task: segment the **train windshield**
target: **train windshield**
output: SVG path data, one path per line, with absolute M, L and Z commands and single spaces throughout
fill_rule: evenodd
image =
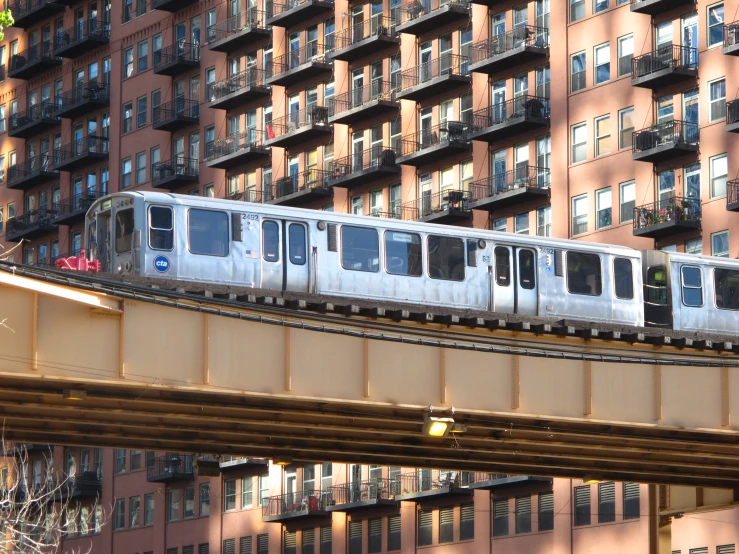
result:
M 122 253 L 131 251 L 133 243 L 134 221 L 134 212 L 133 208 L 117 211 L 115 221 L 115 249 L 116 253 Z

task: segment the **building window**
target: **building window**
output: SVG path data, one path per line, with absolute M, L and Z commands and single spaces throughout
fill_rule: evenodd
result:
M 493 220 L 492 228 L 494 231 L 503 232 L 507 232 L 507 218 L 498 218 Z
M 516 534 L 531 533 L 531 496 L 524 496 L 515 498 L 516 522 L 515 521 L 516 529 Z
M 708 7 L 708 15 L 707 19 L 708 27 L 708 48 L 723 44 L 724 8 L 723 2 Z
M 453 542 L 454 536 L 454 509 L 451 507 L 443 507 L 439 509 L 439 543 L 444 543 Z
M 224 482 L 224 511 L 231 511 L 236 509 L 236 479 L 229 479 Z
M 132 471 L 141 469 L 141 451 L 133 449 L 130 452 L 130 470 Z
M 539 514 L 538 531 L 545 531 L 552 530 L 554 525 L 554 509 L 553 492 L 539 494 Z
M 579 21 L 585 17 L 585 0 L 570 0 L 570 21 L 573 22 Z
M 124 134 L 132 131 L 133 125 L 133 115 L 132 102 L 124 103 L 122 110 L 123 118 L 122 133 Z
M 123 189 L 130 188 L 131 184 L 132 162 L 131 158 L 127 158 L 122 161 L 122 173 L 121 188 Z
M 2 133 L 6 132 L 7 128 L 6 113 L 6 106 L 7 105 L 4 104 L 0 105 L 0 133 Z
M 630 75 L 632 71 L 632 62 L 634 50 L 633 39 L 633 35 L 628 35 L 618 39 L 618 77 Z
M 167 491 L 167 521 L 175 521 L 179 519 L 179 511 L 180 491 L 177 489 L 172 489 Z
M 572 199 L 572 234 L 573 236 L 585 233 L 587 232 L 587 220 L 588 216 L 587 195 L 581 195 Z
M 295 531 L 284 530 L 284 539 L 283 554 L 297 554 L 297 535 Z M 224 554 L 227 554 L 225 548 L 224 550 Z M 361 551 L 357 554 L 361 554 Z
M 640 518 L 640 485 L 637 483 L 624 482 L 623 485 L 623 520 Z M 686 252 L 687 250 L 687 241 L 686 243 Z M 702 246 L 701 251 L 697 253 L 702 253 Z M 697 239 L 700 243 L 701 239 Z
M 146 1 L 147 0 L 138 0 L 137 3 L 137 17 L 139 17 L 145 15 L 147 6 Z
M 332 554 L 332 529 L 331 525 L 329 525 L 320 527 L 320 554 Z M 388 551 L 390 548 L 388 545 Z
M 461 504 L 460 511 L 460 541 L 470 540 L 474 539 L 474 518 L 475 514 L 474 507 L 474 503 Z
M 4 233 L 4 207 L 0 206 L 0 235 L 1 237 Z
M 711 234 L 711 244 L 712 250 L 711 255 L 718 257 L 729 257 L 729 235 L 728 230 Z
M 433 540 L 432 536 L 433 524 L 433 511 L 429 510 L 418 510 L 418 546 L 427 546 L 431 545 Z
M 726 118 L 726 102 L 725 79 L 721 79 L 709 83 L 709 100 L 710 104 L 709 115 L 709 119 L 711 122 L 721 120 Z
M 596 217 L 597 215 L 596 226 L 598 230 L 609 226 L 612 224 L 612 204 L 611 189 L 610 188 L 603 189 L 596 191 Z
M 189 486 L 184 488 L 183 494 L 184 506 L 184 513 L 183 518 L 186 519 L 195 517 L 195 491 L 194 486 Z
M 137 98 L 137 129 L 145 126 L 147 122 L 147 102 L 148 98 L 147 95 Z
M 606 115 L 595 119 L 595 157 L 606 155 L 611 153 L 610 142 L 610 116 Z
M 495 499 L 493 502 L 493 536 L 507 536 L 509 533 L 509 501 L 506 497 L 502 499 Z
M 525 212 L 520 214 L 516 214 L 514 217 L 514 225 L 516 234 L 529 234 L 529 212 Z
M 125 528 L 125 499 L 117 499 L 115 503 L 114 516 L 114 527 L 117 531 Z
M 727 155 L 723 153 L 722 155 L 716 156 L 710 159 L 710 170 L 711 192 L 711 197 L 716 197 L 726 195 L 728 170 Z
M 136 184 L 139 185 L 146 181 L 146 152 L 141 152 L 136 154 Z
M 148 65 L 148 40 L 139 43 L 137 47 L 137 55 L 138 61 L 137 68 L 137 72 L 142 72 L 146 70 Z M 142 2 L 140 0 L 139 4 Z
M 210 502 L 210 483 L 201 483 L 199 489 L 199 513 L 201 517 L 209 516 Z
M 367 552 L 370 554 L 379 554 L 382 550 L 382 518 L 376 517 L 369 520 L 369 535 Z M 301 554 L 306 554 L 305 546 L 304 545 Z M 303 536 L 305 536 L 305 531 L 303 531 Z
M 586 52 L 581 52 L 571 56 L 571 92 L 576 92 L 585 88 L 586 86 Z
M 702 238 L 699 238 L 687 240 L 685 242 L 685 253 L 690 254 L 700 255 L 703 253 L 702 242 Z
M 547 206 L 537 209 L 537 236 L 547 237 L 551 237 L 551 206 Z
M 584 161 L 587 156 L 587 128 L 585 123 L 575 125 L 571 127 L 571 140 L 572 164 Z
M 598 519 L 599 523 L 615 522 L 615 483 L 613 482 L 598 483 L 598 502 L 599 506 Z
M 123 5 L 123 23 L 131 22 L 132 18 L 132 4 L 133 0 L 124 0 Z
M 595 14 L 599 13 L 608 9 L 609 5 L 609 0 L 594 0 L 593 13 Z
M 609 42 L 595 47 L 594 52 L 594 60 L 595 64 L 594 73 L 594 81 L 596 85 L 610 80 L 610 47 Z
M 579 526 L 590 525 L 591 521 L 590 506 L 590 485 L 578 487 L 574 489 L 575 504 L 574 525 Z
M 124 79 L 128 78 L 132 76 L 134 71 L 134 54 L 133 47 L 129 47 L 124 50 L 123 57 L 123 77 Z
M 635 202 L 635 181 L 630 181 L 620 184 L 620 222 L 622 223 L 630 221 L 633 221 Z
M 144 496 L 144 525 L 149 526 L 154 524 L 154 493 L 149 493 Z
M 126 468 L 126 449 L 115 449 L 115 473 L 121 473 L 125 472 Z
M 619 149 L 631 148 L 633 143 L 634 121 L 634 107 L 630 107 L 619 111 Z
M 130 528 L 134 528 L 139 526 L 140 509 L 140 496 L 136 496 L 129 499 L 129 515 L 130 513 L 129 526 Z

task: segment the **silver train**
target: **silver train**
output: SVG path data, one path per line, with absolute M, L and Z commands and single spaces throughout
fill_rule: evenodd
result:
M 121 192 L 99 199 L 89 209 L 86 219 L 87 256 L 100 261 L 103 272 L 349 297 L 547 317 L 728 334 L 736 334 L 739 329 L 739 261 L 657 251 L 639 251 L 624 247 L 362 216 L 156 192 Z

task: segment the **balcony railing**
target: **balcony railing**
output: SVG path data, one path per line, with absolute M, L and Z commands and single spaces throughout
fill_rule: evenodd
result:
M 379 478 L 367 481 L 347 483 L 330 487 L 324 494 L 327 499 L 328 504 L 337 506 L 361 502 L 369 502 L 381 500 L 391 500 L 394 495 L 398 493 L 398 481 L 387 479 Z
M 473 120 L 472 125 L 475 130 L 500 125 L 518 119 L 525 118 L 546 119 L 550 117 L 550 103 L 548 99 L 534 96 L 524 95 L 505 101 L 498 103 L 473 113 Z
M 470 212 L 469 205 L 471 198 L 471 192 L 459 189 L 449 188 L 440 192 L 426 195 L 401 205 L 401 218 L 405 220 L 417 220 L 450 210 L 464 212 Z
M 206 40 L 209 45 L 213 43 L 223 40 L 235 35 L 257 29 L 264 29 L 268 28 L 265 23 L 266 17 L 266 13 L 255 8 L 249 8 L 246 12 L 240 13 L 232 16 L 207 28 Z
M 680 222 L 699 223 L 701 219 L 701 204 L 699 199 L 693 198 L 675 197 L 671 197 L 653 203 L 640 206 L 634 208 L 633 223 L 634 232 L 654 226 L 666 223 L 671 223 L 680 224 Z
M 727 209 L 731 211 L 739 211 L 739 179 L 727 181 Z
M 75 498 L 94 498 L 99 496 L 102 492 L 102 482 L 95 471 L 87 471 L 79 475 L 75 475 L 68 477 L 58 490 L 56 496 L 56 501 L 63 501 Z
M 180 116 L 188 118 L 199 118 L 199 102 L 185 99 L 186 98 L 176 98 L 175 100 L 158 106 L 154 106 L 152 110 L 152 120 L 153 124 L 166 121 Z
M 102 136 L 84 136 L 74 142 L 62 146 L 55 155 L 54 166 L 62 165 L 69 160 L 79 157 L 85 156 L 89 154 L 108 154 L 109 150 L 109 138 Z
M 731 101 L 726 104 L 726 121 L 727 125 L 731 125 L 739 123 L 739 99 Z
M 300 192 L 312 191 L 318 189 L 328 189 L 327 185 L 329 174 L 319 169 L 309 169 L 294 175 L 285 177 L 276 180 L 274 184 L 274 199 L 278 199 Z
M 14 181 L 17 181 L 35 176 L 45 172 L 54 172 L 52 165 L 54 160 L 51 154 L 46 153 L 36 156 L 12 166 L 8 166 L 7 181 L 7 185 L 12 186 Z
M 326 497 L 322 495 L 320 490 L 307 490 L 268 497 L 262 505 L 262 518 L 270 518 L 279 519 L 311 514 L 313 512 L 321 512 L 325 510 Z
M 187 180 L 193 179 L 197 180 L 199 173 L 199 159 L 187 158 L 183 156 L 177 156 L 169 160 L 162 161 L 152 164 L 151 172 L 153 181 L 160 181 L 177 177 L 181 177 Z
M 309 5 L 313 3 L 313 0 L 292 0 L 275 2 L 272 0 L 266 0 L 265 7 L 267 13 L 267 17 L 271 18 L 280 16 L 286 12 L 304 5 Z M 333 4 L 333 0 L 322 0 L 328 2 Z
M 104 43 L 110 40 L 110 25 L 106 20 L 90 19 L 78 21 L 77 25 L 59 32 L 55 37 L 54 46 L 54 53 L 60 53 L 77 45 L 81 45 L 87 41 L 93 41 L 96 43 Z
M 328 125 L 328 108 L 316 105 L 312 105 L 272 121 L 271 125 L 267 124 L 266 134 L 269 139 L 306 127 L 317 125 Z
M 79 193 L 71 197 L 63 199 L 53 205 L 52 210 L 54 213 L 53 219 L 57 220 L 81 213 L 85 213 L 96 200 L 100 196 L 95 189 L 90 189 L 85 192 Z
M 65 6 L 51 0 L 11 0 L 5 2 L 5 9 L 11 11 L 15 21 L 14 26 L 22 28 L 27 28 L 57 13 L 64 12 Z
M 355 88 L 349 92 L 343 93 L 333 98 L 333 100 L 329 105 L 329 115 L 332 116 L 346 111 L 364 106 L 370 102 L 381 100 L 394 100 L 395 96 L 395 91 L 392 87 L 391 83 L 387 81 L 373 81 L 370 84 Z
M 430 14 L 448 6 L 464 9 L 469 9 L 470 5 L 467 0 L 411 0 L 406 2 L 398 8 L 399 19 L 398 24 L 404 24 Z
M 334 160 L 330 165 L 332 179 L 338 178 L 369 169 L 383 167 L 397 167 L 396 160 L 397 155 L 396 151 L 389 147 L 380 144 L 360 152 L 353 153 L 348 156 Z
M 208 148 L 206 154 L 206 162 L 244 150 L 261 147 L 263 132 L 255 129 L 247 129 L 246 131 L 234 134 L 222 139 L 214 141 Z
M 264 71 L 255 67 L 250 67 L 243 71 L 233 75 L 224 80 L 208 84 L 207 97 L 209 102 L 215 102 L 228 95 L 247 89 L 264 86 Z
M 532 166 L 522 166 L 515 169 L 485 178 L 471 183 L 469 187 L 471 198 L 473 202 L 503 194 L 515 190 L 524 188 L 547 189 L 551 187 L 551 174 L 549 169 Z
M 677 120 L 673 120 L 667 122 L 655 124 L 648 128 L 633 133 L 632 144 L 632 149 L 634 154 L 648 151 L 663 146 L 697 146 L 699 143 L 699 124 Z
M 724 49 L 729 51 L 734 52 L 735 48 L 739 46 L 739 20 L 731 23 L 725 24 L 723 28 Z
M 23 112 L 19 112 L 10 116 L 9 127 L 9 132 L 12 137 L 14 133 L 22 131 L 23 128 L 29 127 L 33 127 L 36 123 L 40 123 L 44 121 L 55 122 L 59 122 L 59 118 L 56 115 L 56 111 L 55 104 L 50 100 L 45 100 L 38 104 L 33 105 Z
M 401 86 L 403 90 L 417 86 L 440 77 L 447 77 L 453 75 L 469 75 L 469 58 L 453 54 L 443 54 L 439 58 L 423 63 L 418 66 L 403 71 L 401 75 Z
M 449 121 L 425 130 L 403 137 L 400 141 L 401 149 L 401 156 L 407 156 L 428 148 L 440 145 L 446 143 L 468 143 L 469 125 L 463 122 L 453 121 Z
M 179 454 L 171 453 L 164 456 L 154 458 L 147 467 L 147 481 L 154 481 L 190 480 L 195 478 L 195 473 L 193 467 L 193 456 L 190 454 Z
M 632 80 L 643 78 L 664 70 L 671 69 L 686 69 L 693 70 L 697 69 L 698 61 L 698 48 L 670 44 L 659 47 L 656 51 L 632 58 Z
M 175 44 L 161 49 L 153 51 L 152 58 L 152 65 L 155 72 L 159 68 L 180 62 L 185 64 L 192 65 L 200 64 L 200 45 L 196 44 L 181 42 Z
M 335 34 L 334 45 L 337 50 L 347 48 L 368 39 L 383 36 L 388 36 L 393 37 L 397 34 L 395 29 L 396 23 L 394 19 L 379 14 L 360 22 L 352 24 L 347 28 L 340 31 Z
M 434 491 L 442 491 L 467 487 L 474 482 L 475 473 L 471 472 L 447 471 L 442 471 L 426 469 L 418 470 L 402 474 L 397 477 L 397 494 L 403 495 Z M 480 474 L 481 477 L 488 474 Z
M 7 220 L 6 225 L 6 236 L 11 236 L 31 230 L 38 227 L 47 226 L 49 227 L 53 225 L 52 220 L 56 212 L 46 207 L 42 208 L 30 210 Z
M 323 63 L 326 61 L 324 56 L 325 52 L 324 45 L 316 42 L 293 50 L 289 50 L 287 54 L 281 55 L 274 59 L 273 64 L 273 77 L 280 74 L 299 67 L 304 64 L 315 62 Z
M 544 53 L 549 45 L 549 30 L 543 27 L 519 25 L 507 32 L 492 37 L 472 45 L 472 63 L 482 62 L 508 53 L 523 48 L 532 48 L 541 49 Z
M 30 69 L 34 65 L 39 62 L 46 62 L 52 65 L 61 65 L 62 60 L 53 54 L 53 44 L 51 40 L 39 43 L 18 54 L 11 56 L 10 63 L 10 76 L 12 77 L 26 68 Z
M 108 84 L 95 82 L 89 82 L 81 84 L 70 90 L 64 91 L 57 100 L 58 110 L 63 113 L 76 107 L 89 103 L 99 105 L 105 105 L 109 104 L 110 96 L 110 89 Z

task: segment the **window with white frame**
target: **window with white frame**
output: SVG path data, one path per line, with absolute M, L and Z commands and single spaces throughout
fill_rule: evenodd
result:
M 711 197 L 725 196 L 727 187 L 728 163 L 726 154 L 721 154 L 710 159 L 710 169 Z
M 595 153 L 596 157 L 606 155 L 611 153 L 610 126 L 610 115 L 606 115 L 595 119 Z
M 514 218 L 515 234 L 529 234 L 529 212 L 523 212 L 525 213 L 516 214 Z
M 507 218 L 498 218 L 493 220 L 492 229 L 494 231 L 503 232 L 507 232 Z
M 585 17 L 585 0 L 570 0 L 570 22 L 575 22 L 580 20 Z
M 693 239 L 687 240 L 685 242 L 685 252 L 689 254 L 694 254 L 699 255 L 703 254 L 702 239 L 701 237 Z
M 612 224 L 612 202 L 611 187 L 596 191 L 596 227 L 600 229 L 608 227 Z
M 586 86 L 586 54 L 584 51 L 571 55 L 571 92 L 576 92 L 585 88 Z
M 711 255 L 718 257 L 729 257 L 729 234 L 728 230 L 727 230 L 711 234 Z
M 717 3 L 707 7 L 707 24 L 708 26 L 707 41 L 709 48 L 723 44 L 724 16 L 724 3 Z
M 594 52 L 594 61 L 595 65 L 594 70 L 594 84 L 599 84 L 610 80 L 610 46 L 608 42 L 595 47 Z
M 721 120 L 726 118 L 726 98 L 725 79 L 723 78 L 709 83 L 709 119 L 711 122 Z
M 585 123 L 580 123 L 571 127 L 571 156 L 573 164 L 584 161 L 587 156 L 587 128 Z
M 630 75 L 632 70 L 632 62 L 634 50 L 634 42 L 633 35 L 630 34 L 618 39 L 618 77 Z
M 593 13 L 595 14 L 599 13 L 608 9 L 609 5 L 609 0 L 593 0 Z
M 631 148 L 633 143 L 634 121 L 634 107 L 629 107 L 619 111 L 619 149 Z
M 547 206 L 537 209 L 537 236 L 550 237 L 551 235 L 551 206 Z
M 625 182 L 620 184 L 620 222 L 622 223 L 630 221 L 633 221 L 634 210 L 635 206 L 635 181 L 631 181 Z
M 583 195 L 572 198 L 572 235 L 578 235 L 587 232 L 588 204 L 587 195 Z

